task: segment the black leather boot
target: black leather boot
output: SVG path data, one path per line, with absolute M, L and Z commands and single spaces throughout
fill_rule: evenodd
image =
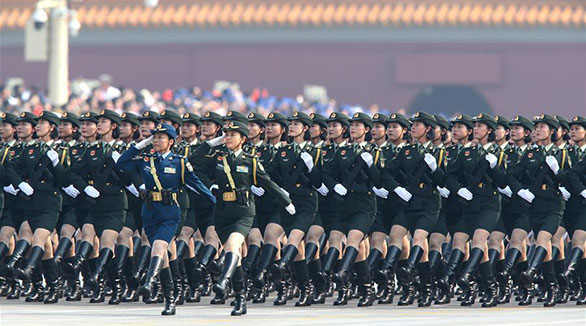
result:
M 305 260 L 300 261 L 296 261 L 293 263 L 295 270 L 295 275 L 297 283 L 299 287 L 300 292 L 299 299 L 295 304 L 296 307 L 310 306 L 312 302 L 312 292 L 309 283 L 308 268 Z
M 353 264 L 358 254 L 358 250 L 354 247 L 348 246 L 345 251 L 340 264 L 337 271 L 333 276 L 334 281 L 338 284 L 346 284 L 349 279 L 348 275 Z
M 175 305 L 184 305 L 183 286 L 183 281 L 182 276 L 180 272 L 179 262 L 179 258 L 175 259 L 176 260 L 169 261 L 169 267 L 173 279 L 174 291 Z
M 264 244 L 261 251 L 259 264 L 257 266 L 255 270 L 253 281 L 257 291 L 261 291 L 264 289 L 266 282 L 268 269 L 271 265 L 277 252 L 277 248 L 270 244 Z
M 420 246 L 412 246 L 410 254 L 406 266 L 399 268 L 397 272 L 398 277 L 402 283 L 411 283 L 414 279 L 415 269 L 424 251 Z
M 577 247 L 573 247 L 571 253 L 569 260 L 569 263 L 565 272 L 564 273 L 565 278 L 569 280 L 570 280 L 574 279 L 574 275 L 576 270 L 577 270 L 582 259 L 584 253 L 582 249 Z
M 284 247 L 282 255 L 281 260 L 273 265 L 271 271 L 275 278 L 284 278 L 285 270 L 293 260 L 298 253 L 298 249 L 294 246 L 289 244 Z
M 414 301 L 415 295 L 415 288 L 413 283 L 406 283 L 402 285 L 403 291 L 402 295 L 399 300 L 398 303 L 399 306 L 405 306 L 412 305 Z
M 485 298 L 483 304 L 482 302 L 482 307 L 493 307 L 497 305 L 498 296 L 497 289 L 497 285 L 494 279 L 493 268 L 489 260 L 486 262 L 479 265 L 479 270 L 482 278 L 485 283 Z
M 123 245 L 117 245 L 115 251 L 116 249 L 116 254 L 115 258 L 111 267 L 111 272 L 110 277 L 112 280 L 113 285 L 112 286 L 113 292 L 108 304 L 112 305 L 116 305 L 123 301 L 123 294 L 122 281 L 124 277 L 124 269 L 128 260 L 128 256 L 130 252 L 129 248 Z M 134 293 L 137 291 L 131 291 Z
M 446 266 L 445 276 L 437 281 L 437 285 L 440 291 L 441 291 L 441 295 L 444 300 L 441 301 L 440 304 L 445 304 L 449 303 L 452 295 L 452 291 L 455 281 L 456 274 L 459 267 L 461 265 L 465 255 L 463 252 L 457 249 L 452 249 L 450 257 L 448 262 Z
M 4 242 L 0 242 L 0 262 L 5 257 L 9 250 L 8 244 Z
M 108 248 L 102 248 L 97 261 L 95 270 L 92 273 L 88 281 L 90 286 L 97 288 L 99 280 L 103 278 L 104 274 L 108 267 L 112 259 L 114 254 L 112 250 Z
M 136 261 L 135 265 L 136 269 L 134 273 L 133 278 L 139 282 L 142 278 L 143 275 L 146 271 L 150 263 L 151 250 L 150 246 L 145 245 L 141 247 L 140 246 L 139 252 L 137 257 L 135 256 Z
M 511 274 L 514 269 L 516 262 L 522 253 L 516 248 L 511 248 L 506 252 L 502 270 L 497 275 L 498 285 L 500 289 L 500 293 L 498 301 L 499 304 L 505 304 L 510 302 L 511 294 L 511 287 L 512 283 Z
M 187 276 L 189 289 L 189 294 L 184 300 L 189 303 L 200 302 L 201 300 L 201 291 L 199 281 L 198 283 L 195 270 L 196 262 L 196 257 L 191 257 L 193 258 L 188 258 L 183 260 Z
M 317 244 L 311 242 L 307 242 L 305 246 L 305 259 L 307 264 L 314 260 L 315 257 L 317 252 L 318 252 L 319 248 Z
M 458 284 L 463 291 L 464 292 L 468 291 L 469 286 L 473 279 L 473 272 L 476 270 L 482 259 L 484 254 L 483 250 L 479 248 L 472 248 L 470 252 L 470 256 L 458 281 Z
M 417 265 L 417 269 L 418 269 L 421 281 L 420 289 L 418 307 L 427 307 L 431 306 L 432 300 L 432 280 L 431 273 L 430 262 L 422 262 Z
M 91 297 L 89 302 L 92 303 L 103 303 L 105 300 L 105 281 L 103 277 L 100 277 L 97 282 L 95 287 L 94 288 L 93 296 Z
M 232 276 L 232 282 L 235 293 L 234 307 L 231 313 L 232 316 L 239 316 L 247 314 L 246 298 L 245 291 L 245 286 L 243 268 L 241 267 L 237 267 L 234 272 Z
M 203 280 L 206 274 L 209 274 L 208 265 L 212 261 L 213 261 L 218 249 L 211 245 L 205 245 L 200 254 L 200 256 L 196 264 L 196 272 L 199 276 L 198 275 L 198 279 Z
M 318 260 L 312 260 L 307 266 L 308 270 L 310 274 L 311 281 L 311 285 L 313 289 L 312 293 L 312 297 L 311 304 L 324 304 L 326 299 L 326 290 L 327 280 L 323 278 L 323 269 L 321 264 L 321 260 L 317 259 Z
M 76 258 L 73 262 L 69 263 L 66 265 L 71 273 L 79 274 L 81 272 L 82 266 L 87 259 L 87 258 L 92 252 L 94 250 L 93 245 L 86 241 L 81 241 L 77 247 Z
M 280 306 L 286 304 L 288 300 L 287 291 L 288 289 L 285 280 L 281 279 L 282 280 L 275 280 L 275 287 L 277 292 L 277 296 L 274 302 L 272 303 L 276 306 Z
M 67 295 L 65 297 L 67 301 L 81 301 L 82 296 L 82 292 L 81 283 L 79 279 L 79 273 L 73 273 L 67 272 L 63 275 L 66 275 L 69 288 Z M 65 258 L 64 265 L 71 263 L 77 258 L 74 257 Z
M 520 277 L 520 281 L 523 286 L 527 288 L 531 288 L 537 276 L 537 270 L 542 263 L 544 259 L 547 254 L 547 250 L 540 246 L 536 246 L 533 256 L 529 263 L 528 268 L 526 271 L 521 272 Z
M 227 296 L 227 287 L 229 282 L 237 267 L 239 257 L 236 253 L 232 252 L 227 252 L 224 259 L 224 264 L 223 268 L 222 273 L 218 279 L 218 281 L 214 285 L 212 289 L 218 296 L 225 297 Z
M 357 282 L 358 280 L 359 286 L 360 298 L 358 303 L 358 307 L 365 307 L 372 306 L 376 298 L 373 283 L 371 277 L 370 269 L 367 261 L 356 262 L 354 266 L 356 269 L 358 277 Z
M 392 304 L 394 299 L 395 291 L 395 278 L 393 277 L 387 281 L 384 285 L 384 289 L 382 294 L 378 299 L 378 304 Z
M 249 245 L 248 247 L 248 251 L 246 259 L 242 262 L 242 266 L 245 277 L 246 278 L 251 278 L 251 275 L 258 261 L 261 250 L 262 249 L 258 246 L 254 245 Z
M 543 262 L 542 267 L 542 273 L 544 278 L 545 284 L 545 290 L 546 294 L 543 301 L 544 303 L 544 307 L 551 307 L 555 306 L 558 296 L 558 287 L 555 274 L 554 265 L 553 261 L 549 260 L 551 261 Z
M 58 289 L 59 291 L 59 279 L 57 269 L 57 265 L 53 259 L 48 259 L 41 262 L 43 268 L 46 281 L 48 287 L 48 291 L 43 304 L 53 304 L 58 302 L 59 296 Z
M 6 297 L 9 300 L 16 300 L 20 299 L 22 288 L 21 281 L 13 278 L 9 280 L 10 288 L 11 288 Z
M 165 302 L 165 306 L 160 315 L 176 315 L 176 309 L 174 293 L 174 289 L 173 280 L 170 268 L 165 268 L 160 271 L 160 280 Z
M 44 295 L 43 278 L 40 266 L 39 267 L 34 268 L 32 273 L 31 282 L 31 288 L 30 292 L 26 297 L 25 302 L 44 302 Z
M 54 253 L 54 259 L 57 264 L 60 264 L 63 258 L 69 251 L 71 249 L 72 243 L 71 239 L 70 239 L 66 237 L 63 237 L 59 239 L 59 243 Z
M 20 264 L 23 259 L 26 255 L 31 246 L 29 242 L 23 239 L 17 241 L 14 248 L 13 253 L 8 262 L 5 268 L 6 274 L 8 277 L 12 277 L 15 275 L 16 269 Z
M 153 256 L 150 261 L 148 269 L 147 276 L 145 282 L 139 289 L 139 294 L 146 298 L 150 298 L 153 292 L 156 280 L 161 270 L 163 263 L 163 258 L 157 256 Z
M 336 299 L 333 303 L 334 306 L 340 306 L 347 305 L 349 298 L 349 293 L 348 295 L 349 288 L 348 283 L 343 283 L 345 284 L 339 284 L 337 285 L 338 295 Z
M 395 246 L 388 246 L 387 254 L 381 265 L 380 269 L 375 270 L 375 277 L 378 279 L 384 279 L 389 280 L 394 277 L 394 272 L 396 264 L 401 254 L 401 249 Z
M 367 258 L 366 261 L 371 271 L 376 269 L 377 265 L 378 267 L 382 256 L 382 252 L 376 248 L 372 248 L 374 249 L 371 249 Z
M 123 271 L 124 278 L 126 282 L 126 287 L 127 287 L 126 291 L 123 295 L 122 302 L 137 302 L 139 299 L 138 291 L 139 281 L 133 277 L 136 269 L 135 264 L 135 257 L 127 257 L 124 264 Z
M 30 255 L 26 265 L 23 269 L 16 269 L 16 277 L 24 281 L 30 281 L 32 274 L 33 269 L 40 267 L 40 263 L 43 256 L 45 252 L 43 248 L 39 246 L 33 246 L 30 252 Z

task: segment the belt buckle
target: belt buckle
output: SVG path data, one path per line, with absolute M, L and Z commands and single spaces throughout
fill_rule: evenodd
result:
M 545 191 L 548 190 L 548 185 L 546 184 L 542 184 L 541 189 Z
M 161 192 L 151 192 L 151 195 L 152 201 L 162 201 L 162 196 Z
M 225 192 L 222 194 L 223 200 L 229 202 L 236 201 L 236 193 L 233 191 L 229 191 L 231 192 Z
M 94 181 L 93 180 L 89 180 L 88 182 L 87 180 L 88 185 L 94 185 Z

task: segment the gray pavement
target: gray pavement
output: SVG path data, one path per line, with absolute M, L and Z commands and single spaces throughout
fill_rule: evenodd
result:
M 477 304 L 473 307 L 461 307 L 455 302 L 449 305 L 426 308 L 408 307 L 399 307 L 395 304 L 391 305 L 376 305 L 366 308 L 356 308 L 357 300 L 353 300 L 346 307 L 333 307 L 331 298 L 326 305 L 315 305 L 304 308 L 295 308 L 292 302 L 283 307 L 273 307 L 271 301 L 264 304 L 249 304 L 249 313 L 242 317 L 230 317 L 230 305 L 217 306 L 209 305 L 209 298 L 204 298 L 205 303 L 189 304 L 178 307 L 176 316 L 160 316 L 162 305 L 148 305 L 141 303 L 127 303 L 116 306 L 109 306 L 105 304 L 89 304 L 86 299 L 80 303 L 62 301 L 55 305 L 47 305 L 35 303 L 25 303 L 24 300 L 13 301 L 2 298 L 0 302 L 0 325 L 5 326 L 52 325 L 56 326 L 67 325 L 138 325 L 142 326 L 161 325 L 277 325 L 281 326 L 290 325 L 361 325 L 365 326 L 378 325 L 435 325 L 458 326 L 462 325 L 489 326 L 581 325 L 586 326 L 586 306 L 576 306 L 574 302 L 547 309 L 536 303 L 529 307 L 518 307 L 515 303 L 488 309 L 482 308 Z

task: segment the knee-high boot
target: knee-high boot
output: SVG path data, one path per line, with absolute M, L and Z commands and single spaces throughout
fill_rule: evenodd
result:
M 30 281 L 32 274 L 33 269 L 38 266 L 45 252 L 43 248 L 39 246 L 34 246 L 31 250 L 29 258 L 26 265 L 23 269 L 16 269 L 16 277 L 22 280 L 26 281 Z
M 164 297 L 165 301 L 165 305 L 164 309 L 161 313 L 161 315 L 175 315 L 176 311 L 173 280 L 170 268 L 165 268 L 160 271 L 160 279 Z M 149 268 L 150 271 L 150 265 Z
M 44 301 L 45 304 L 50 304 L 57 303 L 59 298 L 59 280 L 56 262 L 52 258 L 47 260 L 43 260 L 41 263 L 43 267 L 45 277 L 48 288 L 48 291 Z
M 139 289 L 139 293 L 145 297 L 150 298 L 155 286 L 156 281 L 159 274 L 161 270 L 163 263 L 163 257 L 153 256 L 150 261 L 145 282 Z

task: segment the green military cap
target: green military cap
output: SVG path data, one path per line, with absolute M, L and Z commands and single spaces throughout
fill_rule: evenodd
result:
M 456 123 L 460 123 L 465 125 L 466 126 L 470 129 L 473 129 L 474 125 L 474 124 L 472 121 L 472 117 L 468 116 L 470 115 L 463 114 L 459 114 L 453 118 L 450 122 L 453 126 Z
M 362 112 L 355 112 L 352 117 L 351 122 L 357 121 L 361 122 L 365 124 L 365 126 L 372 128 L 373 126 L 373 121 L 371 117 L 369 115 Z
M 201 126 L 201 118 L 198 114 L 188 112 L 184 114 L 182 118 L 182 122 L 184 123 L 189 122 L 187 123 L 192 123 L 196 125 Z
M 18 123 L 22 121 L 31 123 L 34 126 L 36 126 L 38 118 L 34 113 L 30 112 L 22 112 L 18 118 L 17 119 Z
M 121 123 L 121 119 L 119 114 L 111 110 L 109 110 L 105 109 L 107 110 L 102 110 L 98 116 L 98 120 L 100 118 L 106 118 L 110 120 L 113 123 L 120 125 Z
M 224 116 L 224 121 L 238 121 L 242 122 L 246 124 L 248 121 L 246 116 L 240 112 L 231 110 L 233 111 L 228 111 L 225 117 Z
M 50 111 L 42 111 L 39 116 L 38 119 L 42 119 L 47 121 L 55 125 L 59 125 L 60 121 L 60 117 L 56 114 Z
M 327 128 L 327 124 L 325 116 L 322 115 L 317 113 L 310 113 L 309 115 L 312 120 L 313 125 L 314 124 L 317 124 L 324 128 Z
M 248 114 L 247 119 L 248 122 L 256 123 L 264 128 L 266 125 L 265 121 L 266 119 L 263 115 L 259 113 L 252 112 Z
M 14 126 L 18 125 L 17 118 L 19 118 L 15 115 L 11 113 L 4 112 L 0 112 L 0 119 L 1 119 L 3 123 L 9 123 L 13 125 Z
M 289 119 L 291 121 L 297 120 L 304 124 L 305 125 L 311 127 L 313 123 L 312 118 L 307 114 L 302 112 L 296 111 L 294 111 L 292 115 Z
M 288 127 L 289 121 L 286 115 L 283 114 L 278 112 L 271 112 L 268 116 L 266 120 L 266 122 L 277 122 Z
M 411 121 L 413 121 L 411 122 L 420 121 L 434 129 L 437 125 L 437 121 L 434 115 L 424 112 L 417 112 L 412 116 Z
M 495 130 L 497 126 L 497 122 L 494 117 L 488 114 L 484 113 L 480 113 L 471 120 L 474 122 L 478 122 L 486 124 L 489 128 Z
M 409 129 L 411 128 L 411 122 L 405 115 L 398 113 L 392 113 L 387 120 L 387 123 L 391 123 L 394 122 L 399 124 Z
M 98 116 L 96 113 L 89 111 L 87 112 L 86 112 L 80 116 L 80 121 L 88 121 L 93 122 L 97 124 L 98 122 Z
M 203 116 L 201 119 L 202 122 L 209 121 L 221 126 L 223 125 L 223 119 L 221 115 L 215 112 L 211 111 L 207 111 Z
M 534 128 L 534 124 L 527 118 L 519 115 L 515 115 L 511 121 L 509 123 L 510 126 L 516 125 L 520 125 L 526 129 L 532 131 Z
M 68 112 L 64 112 L 61 116 L 60 121 L 67 121 L 71 123 L 79 128 L 81 127 L 81 123 L 80 118 L 79 116 L 73 113 Z
M 159 115 L 159 113 L 152 111 L 145 111 L 138 119 L 140 120 L 138 121 L 149 120 L 155 123 L 158 123 Z
M 501 115 L 495 115 L 494 118 L 497 123 L 497 125 L 501 125 L 502 126 L 506 129 L 510 129 L 510 120 L 507 118 Z
M 542 114 L 533 118 L 533 124 L 535 125 L 538 123 L 542 122 L 548 124 L 552 129 L 556 129 L 556 130 L 560 127 L 560 123 L 555 116 L 554 116 L 547 114 Z
M 344 125 L 349 126 L 350 122 L 350 119 L 346 114 L 338 112 L 332 112 L 326 121 L 327 122 L 338 122 Z
M 570 126 L 568 120 L 564 117 L 560 115 L 555 115 L 556 118 L 559 122 L 562 128 L 568 130 L 570 129 Z
M 389 117 L 387 115 L 380 113 L 375 113 L 372 118 L 373 122 L 383 124 L 386 128 Z
M 122 122 L 127 122 L 137 126 L 141 125 L 140 124 L 140 122 L 138 116 L 133 113 L 129 112 L 124 112 L 121 114 L 121 118 Z
M 448 120 L 444 117 L 440 115 L 436 114 L 433 114 L 434 118 L 435 117 L 437 124 L 438 125 L 442 128 L 445 129 L 449 129 L 450 125 Z
M 582 125 L 585 129 L 586 127 L 586 117 L 582 116 L 577 116 L 577 115 L 573 117 L 569 123 L 570 127 L 572 125 Z
M 223 127 L 223 131 L 235 131 L 239 132 L 244 136 L 248 137 L 249 132 L 247 124 L 243 122 L 236 120 L 231 120 L 233 121 L 229 121 L 225 127 Z
M 173 123 L 180 125 L 182 124 L 182 118 L 176 111 L 170 110 L 166 110 L 162 111 L 159 117 L 159 120 L 167 120 L 172 122 Z

